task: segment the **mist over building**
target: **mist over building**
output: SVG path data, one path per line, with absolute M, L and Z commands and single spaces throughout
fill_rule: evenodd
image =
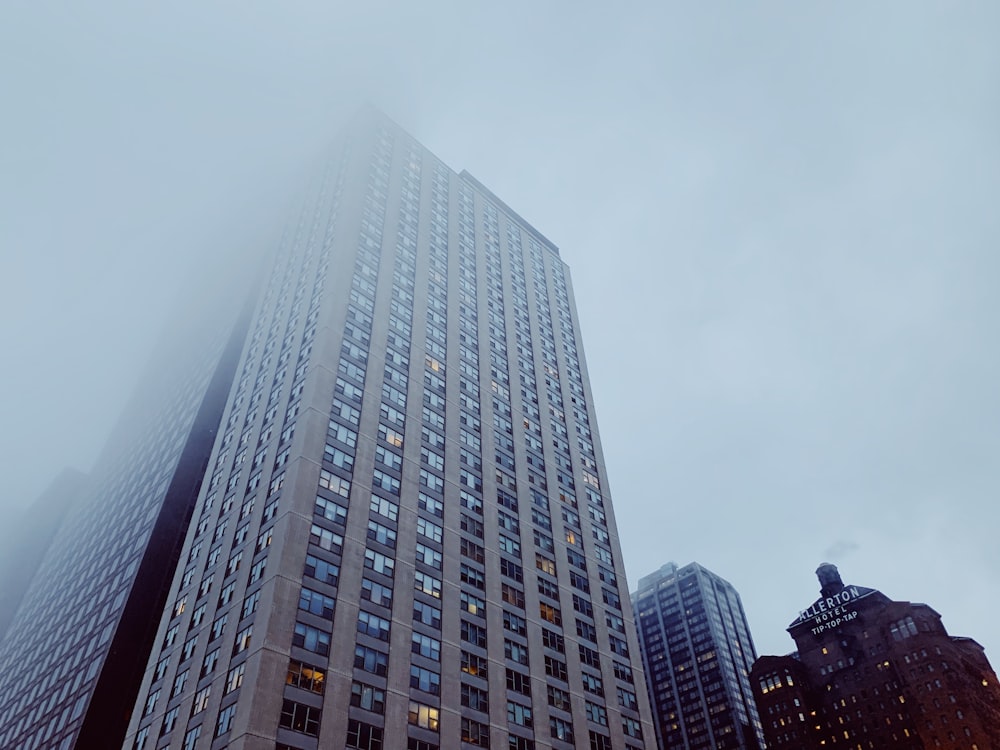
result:
M 569 275 L 556 247 L 466 172 L 456 174 L 395 124 L 369 110 L 348 129 L 296 221 L 289 228 L 259 290 L 248 289 L 250 310 L 227 350 L 218 334 L 209 355 L 175 363 L 167 405 L 127 420 L 149 439 L 119 438 L 99 476 L 104 484 L 77 519 L 67 519 L 40 572 L 53 587 L 29 591 L 0 656 L 5 678 L 0 746 L 57 748 L 112 746 L 131 748 L 357 748 L 536 747 L 639 750 L 655 743 Z M 119 677 L 117 639 L 137 631 L 147 632 L 144 657 L 128 656 L 142 671 L 141 682 L 110 704 L 99 689 Z M 145 602 L 141 624 L 125 616 L 138 591 L 159 597 Z M 41 657 L 38 671 L 7 679 L 20 664 Z M 121 453 L 122 445 L 156 452 L 156 460 Z M 108 732 L 99 746 L 87 729 L 99 720 Z M 160 584 L 138 584 L 153 560 Z M 162 515 L 174 522 L 166 535 L 154 528 Z M 206 325 L 207 332 L 233 330 L 219 320 Z
M 840 745 L 861 750 L 884 748 L 960 748 L 978 750 L 1000 747 L 1000 686 L 980 644 L 970 638 L 949 635 L 941 622 L 941 615 L 925 604 L 893 600 L 874 588 L 844 584 L 836 566 L 825 563 L 816 570 L 821 586 L 820 597 L 800 613 L 788 629 L 798 650 L 789 656 L 762 656 L 754 665 L 751 677 L 768 747 L 821 748 Z
M 159 336 L 160 348 L 90 475 L 65 471 L 27 513 L 5 561 L 12 604 L 6 634 L 0 644 L 0 748 L 39 748 L 104 747 L 120 745 L 155 631 L 154 613 L 162 609 L 215 438 L 245 334 L 245 318 L 239 318 L 240 305 L 224 300 L 200 309 L 210 314 L 205 321 L 179 313 L 173 333 Z
M 757 656 L 739 595 L 730 583 L 697 563 L 679 567 L 671 561 L 640 580 L 637 591 L 631 597 L 635 614 L 658 743 L 661 748 L 757 750 L 763 747 L 763 737 L 749 680 L 749 670 Z

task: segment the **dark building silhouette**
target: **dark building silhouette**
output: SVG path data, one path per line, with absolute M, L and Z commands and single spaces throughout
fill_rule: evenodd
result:
M 89 476 L 65 471 L 27 514 L 8 553 L 4 595 L 15 609 L 6 613 L 7 632 L 0 644 L 0 748 L 15 750 L 120 747 L 152 642 L 223 411 L 245 335 L 246 317 L 240 318 L 239 304 L 226 300 L 200 309 L 208 318 L 180 315 L 173 332 L 159 336 L 160 347 Z
M 749 670 L 757 656 L 739 595 L 730 583 L 695 562 L 680 568 L 671 562 L 639 581 L 638 589 L 632 596 L 657 739 L 661 747 L 691 750 L 756 750 L 763 746 L 763 738 L 749 680 Z
M 12 513 L 0 528 L 0 644 L 5 635 L 41 563 L 49 549 L 50 544 L 72 505 L 74 499 L 86 493 L 87 475 L 75 470 L 66 469 L 57 477 L 35 502 L 19 514 Z
M 768 748 L 812 748 L 902 749 L 935 748 L 982 750 L 1000 748 L 1000 686 L 981 646 L 970 638 L 949 636 L 938 613 L 926 604 L 892 600 L 877 590 L 843 583 L 835 565 L 824 564 L 817 570 L 822 595 L 788 627 L 798 651 L 788 656 L 763 656 L 754 664 L 751 678 Z

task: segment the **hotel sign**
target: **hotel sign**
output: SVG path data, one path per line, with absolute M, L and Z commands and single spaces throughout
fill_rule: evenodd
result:
M 858 615 L 858 602 L 876 591 L 873 589 L 851 585 L 846 586 L 839 592 L 833 595 L 816 600 L 810 607 L 800 612 L 799 616 L 789 627 L 789 631 L 808 628 L 815 636 L 831 630 L 855 619 Z

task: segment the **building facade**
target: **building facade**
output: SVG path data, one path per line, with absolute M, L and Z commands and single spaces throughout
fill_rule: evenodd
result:
M 124 748 L 312 750 L 319 747 L 427 750 L 464 747 L 635 750 L 654 746 L 649 709 L 567 268 L 553 245 L 467 173 L 456 174 L 392 122 L 370 112 L 352 127 L 285 240 L 259 298 L 131 722 Z
M 241 319 L 237 305 L 212 305 L 210 320 L 177 321 L 175 335 L 161 337 L 159 352 L 89 476 L 67 471 L 39 501 L 47 506 L 18 531 L 21 541 L 38 545 L 28 554 L 19 551 L 19 579 L 5 584 L 10 602 L 17 602 L 0 645 L 0 747 L 21 750 L 105 747 L 122 742 L 156 630 L 154 613 L 162 610 L 215 437 L 245 335 L 245 316 Z
M 638 589 L 632 597 L 657 739 L 661 748 L 757 750 L 763 747 L 763 737 L 749 681 L 749 670 L 757 657 L 739 595 L 730 583 L 695 562 L 680 568 L 671 562 L 639 581 Z
M 970 638 L 948 636 L 938 613 L 925 604 L 891 600 L 876 589 L 844 584 L 836 567 L 826 563 L 818 569 L 822 595 L 788 627 L 799 651 L 789 656 L 764 656 L 755 663 L 752 672 L 754 691 L 769 747 L 812 748 L 842 747 L 860 750 L 885 748 L 975 750 L 1000 747 L 1000 688 L 982 647 Z

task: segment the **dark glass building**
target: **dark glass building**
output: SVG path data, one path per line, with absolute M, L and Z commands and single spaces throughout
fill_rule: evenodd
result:
M 944 748 L 970 750 L 984 750 L 1000 747 L 1000 688 L 982 647 L 970 638 L 950 636 L 941 623 L 941 616 L 928 605 L 894 600 L 871 588 L 844 584 L 835 565 L 823 564 L 818 570 L 822 596 L 800 614 L 788 629 L 799 650 L 788 656 L 762 656 L 752 667 L 754 692 L 769 747 L 810 748 L 842 747 L 860 750 Z
M 470 175 L 455 173 L 395 124 L 369 111 L 348 130 L 310 199 L 285 237 L 255 305 L 207 468 L 132 716 L 125 748 L 312 750 L 321 747 L 414 750 L 463 747 L 639 750 L 654 745 L 639 655 L 567 267 L 555 246 Z
M 638 589 L 632 596 L 656 733 L 661 748 L 757 750 L 763 747 L 763 739 L 748 676 L 756 655 L 739 595 L 730 583 L 695 562 L 680 568 L 671 562 L 640 580 Z
M 162 610 L 216 435 L 245 336 L 246 316 L 240 317 L 238 306 L 225 300 L 202 309 L 209 317 L 175 321 L 175 333 L 161 337 L 159 352 L 90 475 L 67 472 L 38 500 L 46 507 L 36 509 L 17 530 L 8 571 L 2 587 L 12 609 L 5 615 L 6 635 L 0 643 L 0 747 L 12 750 L 99 748 L 121 745 L 155 632 L 157 615 Z

